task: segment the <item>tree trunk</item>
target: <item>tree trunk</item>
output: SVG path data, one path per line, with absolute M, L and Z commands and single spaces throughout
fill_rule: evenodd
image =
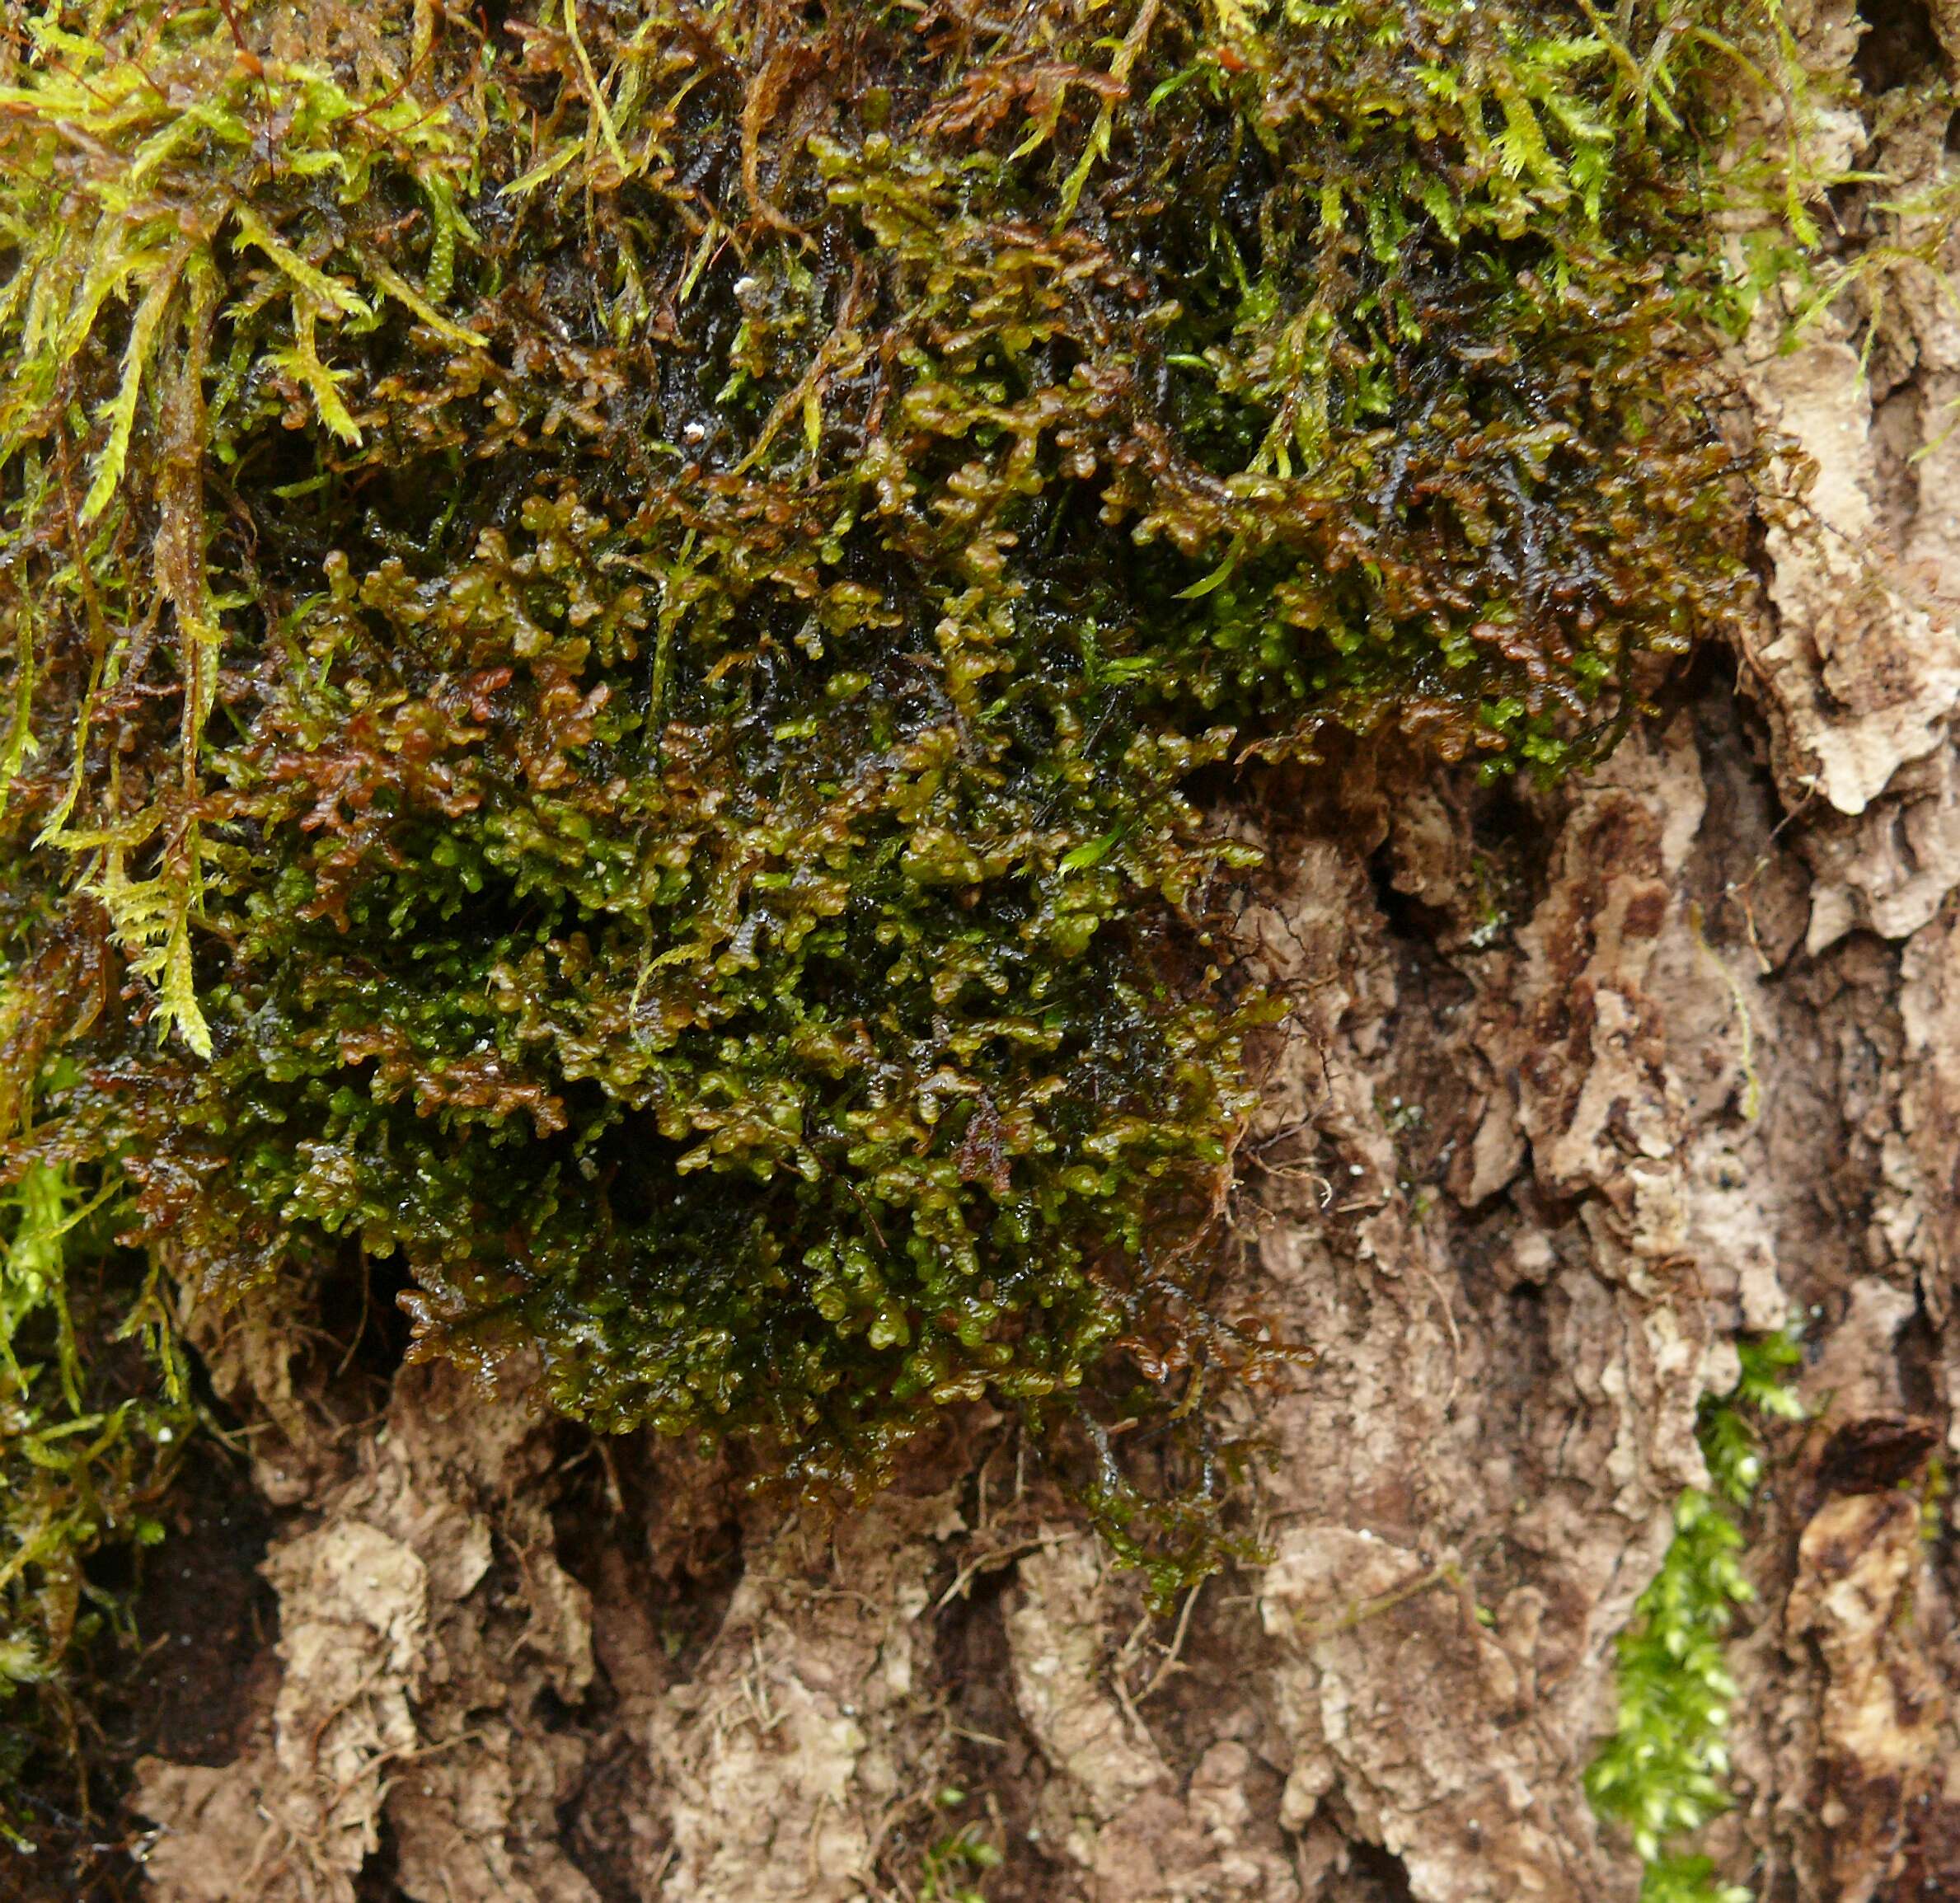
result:
M 1596 774 L 1550 792 L 1497 789 L 1361 754 L 1329 795 L 1274 789 L 1264 824 L 1275 870 L 1245 914 L 1293 1008 L 1272 1050 L 1237 1190 L 1248 1292 L 1318 1357 L 1264 1399 L 1256 1512 L 1266 1559 L 1216 1578 L 1164 1619 L 1038 1483 L 1004 1423 L 975 1413 L 868 1510 L 831 1527 L 744 1505 L 715 1470 L 637 1440 L 604 1446 L 476 1400 L 448 1371 L 408 1370 L 359 1431 L 332 1430 L 250 1312 L 209 1353 L 219 1385 L 259 1427 L 253 1479 L 281 1519 L 267 1562 L 279 1630 L 232 1762 L 145 1767 L 152 1903 L 289 1896 L 813 1903 L 978 1888 L 995 1900 L 1614 1898 L 1634 1894 L 1637 1860 L 1589 1810 L 1581 1775 L 1613 1722 L 1614 1643 L 1667 1545 L 1676 1495 L 1704 1481 L 1696 1404 L 1735 1383 L 1734 1335 L 1803 1319 L 1805 1423 L 1772 1433 L 1742 1561 L 1756 1593 L 1733 1642 L 1734 1807 L 1706 1838 L 1724 1874 L 1770 1899 L 1918 1899 L 1960 1886 L 1960 1744 L 1939 1688 L 1957 1662 L 1950 1541 L 1922 1526 L 1927 1455 L 1948 1443 L 1960 1355 L 1952 1305 L 1960 1053 L 1960 814 L 1949 731 L 1960 655 L 1934 598 L 1960 591 L 1950 509 L 1960 453 L 1944 440 L 1907 476 L 1901 433 L 1936 438 L 1958 359 L 1925 354 L 1874 413 L 1850 345 L 1829 337 L 1759 371 L 1761 401 L 1820 459 L 1817 538 L 1771 548 L 1773 616 L 1683 679 Z M 1867 551 L 1881 534 L 1904 546 L 1912 584 L 1879 585 Z M 988 1876 L 959 1862 L 973 1840 L 1006 1852 Z
M 1754 1593 L 1731 1633 L 1730 1807 L 1699 1840 L 1723 1877 L 1770 1903 L 1960 1896 L 1960 1732 L 1940 1690 L 1960 1664 L 1956 1572 L 1937 1465 L 1953 1440 L 1960 1337 L 1952 1293 L 1960 1235 L 1960 643 L 1948 612 L 1960 598 L 1960 328 L 1928 295 L 1863 376 L 1858 337 L 1826 317 L 1781 355 L 1765 321 L 1743 373 L 1761 421 L 1792 434 L 1817 464 L 1811 529 L 1768 537 L 1761 620 L 1652 690 L 1658 705 L 1597 771 L 1543 790 L 1438 769 L 1383 747 L 1263 788 L 1258 825 L 1270 863 L 1242 918 L 1292 1008 L 1261 1057 L 1264 1112 L 1242 1146 L 1236 1197 L 1245 1299 L 1315 1352 L 1258 1398 L 1265 1460 L 1246 1480 L 1259 1551 L 1156 1618 L 996 1415 L 969 1409 L 872 1505 L 832 1525 L 745 1500 L 723 1469 L 641 1438 L 606 1442 L 479 1396 L 445 1367 L 391 1375 L 364 1421 L 268 1310 L 244 1309 L 203 1343 L 212 1378 L 247 1426 L 277 1626 L 237 1698 L 141 1772 L 150 1903 L 408 1897 L 416 1903 L 845 1903 L 851 1898 L 1475 1903 L 1633 1897 L 1641 1868 L 1625 1830 L 1595 1816 L 1582 1779 L 1615 1723 L 1615 1646 L 1667 1549 L 1682 1491 L 1706 1484 L 1697 1407 L 1736 1385 L 1737 1339 L 1801 1322 L 1803 1422 L 1768 1425 L 1740 1561 Z M 1945 126 L 1906 113 L 1884 136 L 1883 163 L 1910 179 L 1945 165 Z M 1880 23 L 1887 58 L 1953 25 L 1902 12 Z M 1841 5 L 1803 26 L 1849 62 L 1858 24 Z M 397 1344 L 375 1319 L 363 1353 L 384 1371 Z

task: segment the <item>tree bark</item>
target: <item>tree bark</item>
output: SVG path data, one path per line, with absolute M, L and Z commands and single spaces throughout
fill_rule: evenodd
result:
M 1636 1894 L 1639 1861 L 1589 1808 L 1581 1778 L 1614 1722 L 1615 1643 L 1663 1555 L 1681 1490 L 1704 1482 L 1696 1407 L 1735 1383 L 1737 1335 L 1803 1319 L 1804 1422 L 1771 1432 L 1742 1559 L 1756 1594 L 1732 1639 L 1733 1807 L 1701 1840 L 1724 1877 L 1770 1903 L 1960 1896 L 1960 1732 L 1942 1690 L 1960 1665 L 1953 1545 L 1930 1460 L 1956 1452 L 1960 1227 L 1960 325 L 1932 293 L 1901 280 L 1902 316 L 1863 373 L 1855 316 L 1826 316 L 1783 354 L 1766 316 L 1738 364 L 1751 404 L 1815 460 L 1809 528 L 1767 534 L 1761 615 L 1714 654 L 1651 685 L 1658 705 L 1596 772 L 1554 788 L 1484 785 L 1379 746 L 1264 789 L 1256 826 L 1270 856 L 1241 924 L 1292 1008 L 1261 1058 L 1264 1110 L 1240 1153 L 1244 1296 L 1317 1356 L 1258 1399 L 1266 1461 L 1245 1483 L 1262 1554 L 1154 1619 L 998 1417 L 967 1413 L 879 1501 L 832 1525 L 746 1500 L 723 1469 L 645 1441 L 597 1444 L 438 1368 L 402 1371 L 365 1422 L 271 1310 L 247 1308 L 203 1343 L 212 1380 L 252 1431 L 252 1481 L 275 1521 L 265 1567 L 278 1619 L 231 1730 L 141 1774 L 151 1903 L 407 1897 L 415 1903 L 812 1903 L 980 1892 L 992 1903 L 1611 1901 Z M 1908 180 L 1953 163 L 1930 110 L 1897 115 L 1877 157 Z M 1850 63 L 1860 25 L 1841 3 L 1798 23 L 1811 45 Z M 1925 25 L 1960 51 L 1951 7 Z

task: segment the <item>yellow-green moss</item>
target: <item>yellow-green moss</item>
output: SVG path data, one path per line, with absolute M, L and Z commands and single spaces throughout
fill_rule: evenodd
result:
M 114 1176 L 93 1194 L 85 1194 L 74 1171 L 58 1165 L 31 1165 L 0 1202 L 0 1840 L 11 1857 L 31 1855 L 50 1823 L 41 1806 L 85 1822 L 90 1791 L 73 1747 L 79 1727 L 67 1685 L 76 1659 L 131 1634 L 129 1598 L 90 1578 L 87 1563 L 100 1549 L 154 1544 L 165 1529 L 154 1512 L 192 1423 L 181 1369 L 152 1274 L 113 1241 L 122 1186 Z
M 1685 1489 L 1675 1504 L 1674 1533 L 1658 1573 L 1637 1603 L 1635 1622 L 1617 1642 L 1618 1710 L 1615 1731 L 1587 1772 L 1587 1791 L 1599 1814 L 1626 1828 L 1643 1865 L 1642 1903 L 1752 1903 L 1751 1889 L 1721 1882 L 1710 1859 L 1685 1846 L 1702 1826 L 1728 1807 L 1727 1723 L 1737 1688 L 1726 1665 L 1726 1638 L 1736 1610 L 1755 1597 L 1738 1560 L 1745 1540 L 1734 1514 L 1751 1502 L 1762 1475 L 1756 1420 L 1802 1418 L 1803 1410 L 1788 1371 L 1803 1359 L 1794 1331 L 1740 1343 L 1741 1374 L 1734 1390 L 1703 1401 L 1697 1432 L 1709 1471 L 1709 1488 Z

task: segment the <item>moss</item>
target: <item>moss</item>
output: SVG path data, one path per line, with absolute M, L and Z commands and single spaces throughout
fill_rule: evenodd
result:
M 69 1687 L 91 1657 L 134 1638 L 129 1594 L 104 1588 L 89 1563 L 117 1549 L 132 1554 L 162 1539 L 164 1526 L 153 1512 L 193 1423 L 178 1359 L 152 1273 L 113 1241 L 119 1180 L 86 1195 L 74 1170 L 41 1163 L 28 1169 L 0 1207 L 5 1233 L 0 1262 L 0 1837 L 22 1858 L 44 1849 L 48 1833 L 88 1828 L 92 1790 L 75 1747 L 81 1722 Z
M 916 1891 L 921 1903 L 987 1903 L 980 1885 L 988 1872 L 1001 1866 L 1004 1856 L 978 1821 L 969 1821 L 935 1837 L 921 1850 Z M 933 1806 L 941 1815 L 966 1806 L 968 1793 L 952 1787 L 934 1793 Z
M 1681 1841 L 1728 1807 L 1725 1732 L 1736 1687 L 1725 1664 L 1725 1640 L 1737 1610 L 1755 1597 L 1737 1558 L 1746 1543 L 1736 1512 L 1749 1505 L 1762 1476 L 1756 1420 L 1802 1418 L 1803 1410 L 1786 1371 L 1802 1361 L 1794 1332 L 1738 1343 L 1742 1367 L 1737 1388 L 1701 1404 L 1697 1435 L 1709 1472 L 1709 1488 L 1686 1488 L 1675 1506 L 1673 1535 L 1658 1573 L 1636 1604 L 1635 1622 L 1618 1641 L 1619 1713 L 1615 1732 L 1587 1772 L 1587 1791 L 1599 1814 L 1626 1826 L 1643 1866 L 1643 1903 L 1750 1903 L 1751 1891 L 1719 1881 L 1711 1860 L 1681 1847 Z
M 1713 420 L 1714 322 L 1737 306 L 1714 164 L 1737 93 L 1733 53 L 1774 31 L 1730 0 L 1630 12 L 1634 39 L 1561 3 L 1043 4 L 983 26 L 953 10 L 860 3 L 691 8 L 545 0 L 484 28 L 424 6 L 8 7 L 0 120 L 0 615 L 13 649 L 4 887 L 11 1164 L 120 1159 L 136 1234 L 195 1301 L 220 1302 L 298 1260 L 351 1276 L 360 1252 L 406 1259 L 421 1354 L 538 1355 L 550 1397 L 594 1426 L 743 1439 L 763 1470 L 818 1492 L 871 1485 L 940 1407 L 991 1397 L 1082 1452 L 1085 1497 L 1162 1585 L 1211 1562 L 1221 1473 L 1209 1397 L 1273 1355 L 1260 1324 L 1214 1299 L 1232 1150 L 1250 1110 L 1242 1043 L 1269 1010 L 1230 954 L 1230 893 L 1253 856 L 1208 816 L 1266 762 L 1314 760 L 1329 732 L 1402 729 L 1442 757 L 1554 772 L 1592 758 L 1634 713 L 1634 670 L 1716 628 L 1746 596 L 1751 466 Z

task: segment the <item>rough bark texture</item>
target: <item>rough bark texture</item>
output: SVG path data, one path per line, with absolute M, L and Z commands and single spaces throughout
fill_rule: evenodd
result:
M 1806 1316 L 1808 1423 L 1775 1437 L 1746 1554 L 1759 1598 L 1737 1629 L 1735 1810 L 1709 1834 L 1723 1873 L 1764 1899 L 1861 1903 L 1960 1894 L 1960 1729 L 1941 1690 L 1960 1667 L 1953 1544 L 1905 1491 L 1934 1451 L 1959 1455 L 1960 707 L 1960 326 L 1904 284 L 1906 326 L 1861 379 L 1856 342 L 1826 319 L 1781 355 L 1767 317 L 1746 371 L 1752 402 L 1817 461 L 1811 530 L 1768 539 L 1763 616 L 1681 677 L 1600 771 L 1551 791 L 1483 787 L 1374 752 L 1266 790 L 1271 871 L 1243 920 L 1294 1006 L 1265 1054 L 1265 1116 L 1242 1152 L 1245 1287 L 1319 1357 L 1260 1405 L 1271 1461 L 1251 1483 L 1268 1563 L 1217 1577 L 1173 1618 L 1153 1620 L 996 1418 L 966 1417 L 869 1512 L 829 1527 L 747 1503 L 719 1471 L 648 1444 L 595 1446 L 441 1371 L 410 1371 L 365 1420 L 331 1364 L 290 1361 L 275 1318 L 247 1312 L 207 1350 L 217 1383 L 254 1429 L 254 1478 L 279 1520 L 264 1568 L 279 1609 L 241 1749 L 143 1770 L 152 1901 L 831 1903 L 926 1892 L 959 1821 L 1005 1848 L 988 1899 L 1470 1903 L 1632 1897 L 1639 1866 L 1587 1808 L 1580 1776 L 1611 1721 L 1612 1643 L 1664 1551 L 1677 1492 L 1702 1478 L 1695 1405 L 1734 1380 L 1733 1335 Z M 1946 125 L 1905 120 L 1885 145 L 1896 172 L 1946 165 Z M 1857 21 L 1834 0 L 1804 30 L 1850 59 Z M 1950 7 L 1930 25 L 1960 51 Z

